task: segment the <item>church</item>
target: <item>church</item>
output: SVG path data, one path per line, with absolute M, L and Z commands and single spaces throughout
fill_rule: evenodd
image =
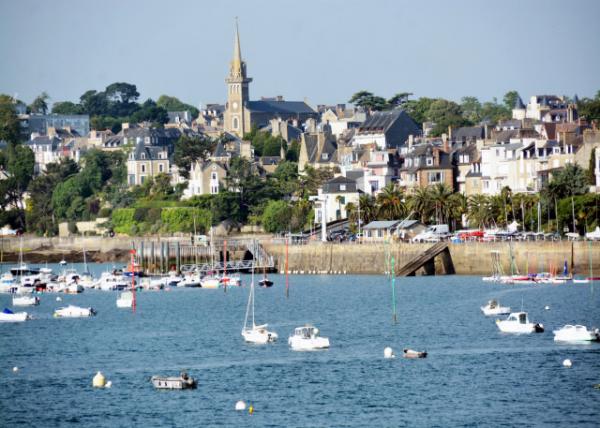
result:
M 254 101 L 249 101 L 249 83 L 253 80 L 247 76 L 246 63 L 242 60 L 238 28 L 236 23 L 233 58 L 230 64 L 230 72 L 226 80 L 227 86 L 227 100 L 224 115 L 224 131 L 241 137 L 252 130 L 253 126 L 260 128 L 267 126 L 271 119 L 294 120 L 301 124 L 309 118 L 318 119 L 318 113 L 303 101 L 284 101 L 281 97 L 265 99 Z

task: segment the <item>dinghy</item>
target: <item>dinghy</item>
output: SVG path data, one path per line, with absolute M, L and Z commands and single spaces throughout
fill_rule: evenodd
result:
M 40 300 L 39 297 L 30 295 L 15 295 L 12 300 L 13 307 L 14 306 L 34 306 L 39 305 Z
M 23 312 L 15 313 L 13 312 L 9 309 L 5 308 L 1 313 L 0 311 L 0 322 L 23 322 L 30 318 L 27 313 L 28 312 Z
M 69 318 L 90 317 L 96 315 L 96 311 L 92 308 L 84 308 L 72 305 L 68 305 L 70 306 L 60 308 L 54 311 L 54 316 L 58 318 L 62 317 L 63 318 Z
M 197 386 L 197 381 L 193 378 L 189 376 L 186 372 L 182 372 L 179 376 L 175 377 L 157 376 L 152 376 L 151 381 L 156 389 L 195 389 Z

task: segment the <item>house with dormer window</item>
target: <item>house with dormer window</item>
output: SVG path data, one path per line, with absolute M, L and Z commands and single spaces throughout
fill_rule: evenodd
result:
M 400 168 L 400 176 L 399 185 L 409 190 L 417 188 L 422 188 L 439 183 L 444 183 L 452 189 L 454 188 L 454 173 L 451 159 L 451 155 L 440 146 L 432 143 L 425 143 L 417 146 L 412 146 L 412 150 L 404 155 L 404 162 L 402 168 Z

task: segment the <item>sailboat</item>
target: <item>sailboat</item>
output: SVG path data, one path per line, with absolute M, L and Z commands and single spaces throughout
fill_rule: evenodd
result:
M 252 275 L 249 296 L 246 313 L 244 324 L 241 334 L 246 342 L 258 344 L 265 344 L 273 342 L 277 340 L 278 336 L 276 333 L 267 330 L 267 324 L 259 325 L 255 325 L 254 308 L 254 263 L 252 266 Z M 251 313 L 252 323 L 250 327 L 248 324 L 248 318 Z
M 201 288 L 212 289 L 216 289 L 220 288 L 221 284 L 220 278 L 216 272 L 215 268 L 214 257 L 214 250 L 213 230 L 212 226 L 210 230 L 211 258 L 211 270 L 208 274 L 201 278 L 200 283 Z
M 273 285 L 273 281 L 269 279 L 268 278 L 266 272 L 266 267 L 264 267 L 263 272 L 263 278 L 258 282 L 261 287 L 270 287 Z

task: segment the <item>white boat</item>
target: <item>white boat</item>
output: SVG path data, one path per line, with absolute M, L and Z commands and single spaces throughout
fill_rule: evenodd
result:
M 487 316 L 499 315 L 510 314 L 510 307 L 504 307 L 500 306 L 500 304 L 497 300 L 493 299 L 493 300 L 488 301 L 487 305 L 481 308 L 482 312 Z
M 19 285 L 12 274 L 10 272 L 6 272 L 0 276 L 0 293 L 14 293 Z
M 501 331 L 507 333 L 524 333 L 543 332 L 544 330 L 543 325 L 538 323 L 538 324 L 531 323 L 526 312 L 517 312 L 515 313 L 511 313 L 506 320 L 496 320 L 496 324 Z
M 39 305 L 40 300 L 39 297 L 30 295 L 14 295 L 12 301 L 12 305 L 15 306 L 32 306 Z
M 164 279 L 162 278 L 142 278 L 140 282 L 141 287 L 145 290 L 150 291 L 156 291 L 160 290 L 164 288 Z
M 195 273 L 189 273 L 183 276 L 183 280 L 178 283 L 177 286 L 180 287 L 196 288 L 201 286 L 201 279 L 199 274 Z
M 197 381 L 186 373 L 182 372 L 179 377 L 153 376 L 151 377 L 151 381 L 153 385 L 156 389 L 195 389 L 197 386 Z
M 123 290 L 129 287 L 131 282 L 127 280 L 127 279 L 120 275 L 116 275 L 110 272 L 103 272 L 99 280 L 95 283 L 95 287 L 104 291 Z
M 60 308 L 54 311 L 54 317 L 74 318 L 85 317 L 90 317 L 96 315 L 96 312 L 92 307 L 84 308 L 72 305 L 68 305 L 70 306 Z
M 217 289 L 221 287 L 220 278 L 217 276 L 209 275 L 202 278 L 200 283 L 202 288 L 211 289 Z
M 10 310 L 6 308 L 1 312 L 0 313 L 0 322 L 23 322 L 30 318 L 27 313 L 28 312 L 21 312 L 15 313 Z
M 553 331 L 554 335 L 554 341 L 575 342 L 583 342 L 596 341 L 600 340 L 600 331 L 597 329 L 592 330 L 588 330 L 586 326 L 580 325 L 571 325 L 567 324 L 561 328 Z
M 73 282 L 66 286 L 63 291 L 67 294 L 78 294 L 83 292 L 84 291 L 84 287 L 80 284 L 77 282 Z
M 585 234 L 586 239 L 596 241 L 596 240 L 600 240 L 600 228 L 598 225 L 595 230 L 593 232 L 589 232 Z
M 293 335 L 289 337 L 288 342 L 292 350 L 302 351 L 324 349 L 329 348 L 330 344 L 329 339 L 319 336 L 319 329 L 311 325 L 308 324 L 304 326 L 295 328 Z
M 122 308 L 131 308 L 133 305 L 133 293 L 130 291 L 124 291 L 126 292 L 122 292 L 116 302 L 117 307 Z
M 267 329 L 268 324 L 258 325 L 255 324 L 254 307 L 255 290 L 254 283 L 254 269 L 252 269 L 252 276 L 247 307 L 244 325 L 241 333 L 246 342 L 258 344 L 265 344 L 273 342 L 278 339 L 278 334 Z M 248 324 L 248 319 L 251 313 L 252 323 L 250 327 Z

